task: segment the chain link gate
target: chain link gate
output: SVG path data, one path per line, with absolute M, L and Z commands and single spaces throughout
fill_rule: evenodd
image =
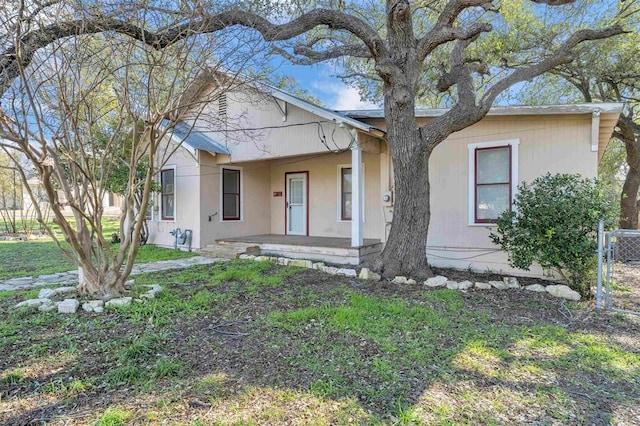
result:
M 640 315 L 640 231 L 619 229 L 604 234 L 601 223 L 598 240 L 599 245 L 597 303 L 597 308 L 601 310 L 604 295 L 604 308 L 609 311 L 619 312 Z M 606 254 L 606 265 L 601 264 Z

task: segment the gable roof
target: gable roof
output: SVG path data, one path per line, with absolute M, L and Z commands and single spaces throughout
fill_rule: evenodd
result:
M 181 142 L 187 145 L 194 150 L 199 150 L 215 154 L 225 154 L 229 155 L 230 151 L 223 145 L 217 142 L 203 132 L 198 130 L 194 127 L 190 126 L 183 122 L 177 122 L 173 128 L 168 131 L 168 135 L 173 138 L 178 142 Z M 166 126 L 169 125 L 169 121 L 165 119 L 162 124 Z
M 283 90 L 265 84 L 264 87 L 273 97 L 293 105 L 321 117 L 335 122 L 339 124 L 343 123 L 357 129 L 374 134 L 376 136 L 383 136 L 386 132 L 374 126 L 349 116 L 343 112 L 337 111 L 322 107 L 299 97 L 293 95 Z

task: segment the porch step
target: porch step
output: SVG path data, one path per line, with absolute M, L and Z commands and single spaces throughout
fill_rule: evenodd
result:
M 245 253 L 256 255 L 260 254 L 260 249 L 256 244 L 252 243 L 230 242 L 219 242 L 215 244 L 210 244 L 200 250 L 201 254 L 204 256 L 216 258 L 224 258 L 233 259 L 238 257 L 238 255 Z
M 350 265 L 358 265 L 372 259 L 382 251 L 382 243 L 367 246 L 358 248 L 343 248 L 312 246 L 304 246 L 283 244 L 263 243 L 259 244 L 261 254 L 275 256 L 279 256 L 296 259 L 304 259 L 328 262 L 328 263 Z

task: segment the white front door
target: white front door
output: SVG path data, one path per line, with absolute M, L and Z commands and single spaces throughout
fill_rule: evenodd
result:
M 292 235 L 307 235 L 307 173 L 286 174 L 286 227 L 286 233 Z

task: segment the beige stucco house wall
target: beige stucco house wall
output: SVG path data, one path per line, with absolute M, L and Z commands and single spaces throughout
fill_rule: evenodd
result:
M 306 234 L 310 236 L 352 238 L 352 222 L 340 219 L 340 167 L 354 167 L 354 158 L 361 158 L 363 219 L 360 231 L 364 239 L 386 240 L 393 215 L 393 204 L 383 201 L 383 195 L 393 194 L 393 172 L 384 135 L 385 124 L 380 111 L 354 111 L 339 113 L 322 109 L 278 90 L 268 93 L 243 89 L 228 94 L 222 106 L 212 102 L 207 113 L 217 115 L 226 128 L 195 122 L 194 130 L 225 148 L 219 152 L 181 149 L 165 165 L 176 169 L 176 218 L 171 221 L 162 221 L 155 213 L 150 225 L 152 243 L 169 246 L 174 242 L 169 232 L 176 227 L 193 229 L 193 246 L 200 249 L 221 239 L 266 234 L 286 235 L 286 175 L 299 172 L 306 177 L 308 206 Z M 545 272 L 538 268 L 528 272 L 511 270 L 506 257 L 489 240 L 492 224 L 476 224 L 470 208 L 474 205 L 473 157 L 477 147 L 510 145 L 511 149 L 512 187 L 546 173 L 579 173 L 586 177 L 596 177 L 599 159 L 603 153 L 621 108 L 618 104 L 549 107 L 497 107 L 481 122 L 453 135 L 434 150 L 430 165 L 432 219 L 427 246 L 427 256 L 431 265 L 480 270 L 488 270 L 541 276 Z M 239 220 L 222 220 L 222 171 L 226 168 L 241 170 L 241 214 Z M 417 120 L 421 122 L 443 112 L 440 110 L 418 111 Z M 359 157 L 352 156 L 353 147 L 357 147 Z

